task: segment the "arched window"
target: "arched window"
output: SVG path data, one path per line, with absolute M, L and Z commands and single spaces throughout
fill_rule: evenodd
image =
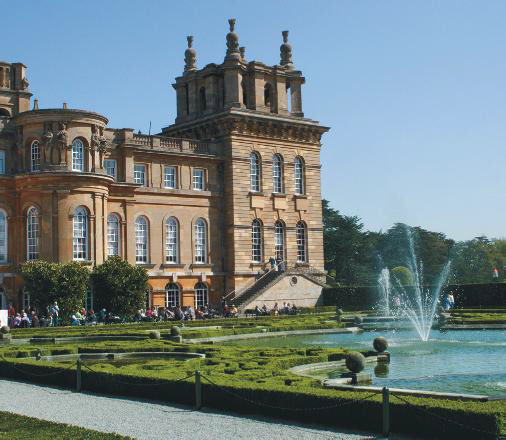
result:
M 84 144 L 80 139 L 76 138 L 72 143 L 72 171 L 84 172 Z
M 300 195 L 305 194 L 305 169 L 303 159 L 298 156 L 295 158 L 294 165 L 295 190 L 295 194 Z
M 166 292 L 165 299 L 165 307 L 170 307 L 171 308 L 180 306 L 180 290 L 178 285 L 174 283 L 170 283 L 166 285 L 165 294 Z
M 278 193 L 283 193 L 283 160 L 281 155 L 275 154 L 272 159 L 273 169 L 273 192 Z
M 8 244 L 8 228 L 7 217 L 6 212 L 0 209 L 0 262 L 7 262 Z
M 30 151 L 31 166 L 31 170 L 32 172 L 41 170 L 40 169 L 40 147 L 39 142 L 38 140 L 34 140 L 31 144 Z
M 297 262 L 305 263 L 308 261 L 307 250 L 307 229 L 306 225 L 303 221 L 299 221 L 296 226 L 296 232 L 297 254 Z
M 195 223 L 195 235 L 194 239 L 195 247 L 195 263 L 207 263 L 207 226 L 205 221 L 200 217 Z
M 39 218 L 39 213 L 37 207 L 31 207 L 27 212 L 27 260 L 35 260 L 39 258 L 39 241 L 40 237 Z
M 76 209 L 74 213 L 73 224 L 73 260 L 88 260 L 88 217 L 87 210 L 81 206 Z
M 254 219 L 252 223 L 252 231 L 251 229 L 252 237 L 252 262 L 262 262 L 262 224 L 258 219 Z
M 168 263 L 178 263 L 179 241 L 178 224 L 177 219 L 173 217 L 169 217 L 166 221 L 165 226 L 165 239 L 166 261 Z
M 261 184 L 260 186 L 261 176 L 261 170 L 260 157 L 256 152 L 252 152 L 250 156 L 250 185 L 251 191 L 258 192 L 261 190 Z
M 120 222 L 119 217 L 115 214 L 109 214 L 107 221 L 107 225 L 108 229 L 107 228 L 108 246 L 108 256 L 120 256 Z
M 271 110 L 272 102 L 272 88 L 270 83 L 267 83 L 264 88 L 264 104 L 269 110 L 270 111 Z
M 139 216 L 135 222 L 136 246 L 136 263 L 141 264 L 148 262 L 148 243 L 149 239 L 148 222 L 145 216 Z
M 275 225 L 275 256 L 276 260 L 285 261 L 285 229 L 284 224 L 280 221 L 276 221 L 274 227 Z
M 205 87 L 201 87 L 199 91 L 199 99 L 200 111 L 203 112 L 205 111 L 207 107 L 206 102 L 206 91 Z
M 209 302 L 208 288 L 206 284 L 202 283 L 197 283 L 195 286 L 195 304 L 197 308 L 206 306 Z

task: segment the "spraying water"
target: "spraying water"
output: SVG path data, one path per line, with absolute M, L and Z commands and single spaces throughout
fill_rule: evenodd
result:
M 393 315 L 406 318 L 410 321 L 423 342 L 428 340 L 433 323 L 440 297 L 442 288 L 447 280 L 450 271 L 451 261 L 448 261 L 443 268 L 438 278 L 436 286 L 432 290 L 429 288 L 424 288 L 423 277 L 423 265 L 417 261 L 415 251 L 412 230 L 406 226 L 406 231 L 409 255 L 406 263 L 413 276 L 413 285 L 408 286 L 404 286 L 397 277 L 393 276 L 394 283 L 391 282 L 390 271 L 385 267 L 381 272 L 378 279 L 378 286 L 381 296 L 381 300 L 385 305 L 383 309 L 387 315 Z M 391 308 L 391 301 L 393 301 L 393 308 Z

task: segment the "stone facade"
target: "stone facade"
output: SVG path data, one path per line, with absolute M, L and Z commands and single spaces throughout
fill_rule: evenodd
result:
M 63 262 L 77 260 L 91 267 L 102 262 L 111 254 L 117 254 L 134 264 L 143 264 L 150 276 L 150 300 L 153 305 L 165 306 L 167 284 L 172 283 L 178 287 L 180 305 L 193 305 L 204 287 L 206 293 L 198 300 L 218 304 L 223 296 L 253 282 L 265 270 L 268 257 L 278 255 L 291 267 L 301 265 L 323 270 L 323 256 L 320 177 L 320 137 L 328 129 L 303 116 L 301 95 L 302 73 L 294 68 L 286 33 L 282 44 L 280 65 L 268 66 L 255 61 L 247 62 L 231 20 L 224 63 L 197 69 L 193 38 L 189 36 L 183 76 L 176 78 L 177 120 L 156 136 L 137 134 L 131 129 L 107 128 L 108 118 L 93 112 L 71 109 L 39 109 L 36 99 L 31 110 L 25 65 L 0 63 L 0 290 L 4 307 L 7 301 L 27 305 L 29 299 L 23 292 L 17 268 L 20 263 L 35 258 Z M 254 246 L 252 240 L 252 223 L 260 225 Z M 252 162 L 253 153 L 257 159 L 255 171 Z

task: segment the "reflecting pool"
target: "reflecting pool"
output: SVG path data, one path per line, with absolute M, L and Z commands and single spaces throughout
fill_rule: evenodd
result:
M 382 335 L 388 339 L 391 361 L 388 366 L 368 365 L 364 371 L 372 374 L 374 386 L 385 386 L 399 388 L 408 388 L 448 392 L 486 395 L 506 398 L 506 330 L 462 331 L 433 332 L 428 341 L 422 343 L 415 332 L 403 331 L 393 332 L 366 332 L 359 334 L 326 334 L 243 340 L 235 341 L 234 345 L 266 347 L 343 347 L 353 350 L 372 350 L 372 342 L 375 337 Z M 330 378 L 339 376 L 341 370 L 319 371 Z

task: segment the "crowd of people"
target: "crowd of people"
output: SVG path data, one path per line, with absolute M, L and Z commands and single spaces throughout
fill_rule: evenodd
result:
M 161 307 L 149 307 L 145 309 L 139 309 L 133 318 L 133 322 L 185 321 L 223 317 L 232 318 L 239 316 L 238 308 L 233 304 L 229 305 L 224 302 L 220 310 L 207 305 L 195 308 L 191 306 Z M 17 313 L 12 304 L 9 305 L 8 314 L 8 325 L 12 328 L 53 327 L 61 325 L 68 325 L 69 322 L 62 322 L 60 315 L 60 309 L 56 300 L 52 305 L 48 306 L 41 316 L 35 308 L 22 309 Z M 97 312 L 92 309 L 87 310 L 84 308 L 72 314 L 70 318 L 70 325 L 74 326 L 119 323 L 131 321 L 103 308 Z M 254 310 L 249 312 L 257 316 L 295 315 L 298 311 L 296 305 L 284 302 L 281 308 L 276 302 L 270 310 L 265 304 L 261 307 L 257 305 Z

